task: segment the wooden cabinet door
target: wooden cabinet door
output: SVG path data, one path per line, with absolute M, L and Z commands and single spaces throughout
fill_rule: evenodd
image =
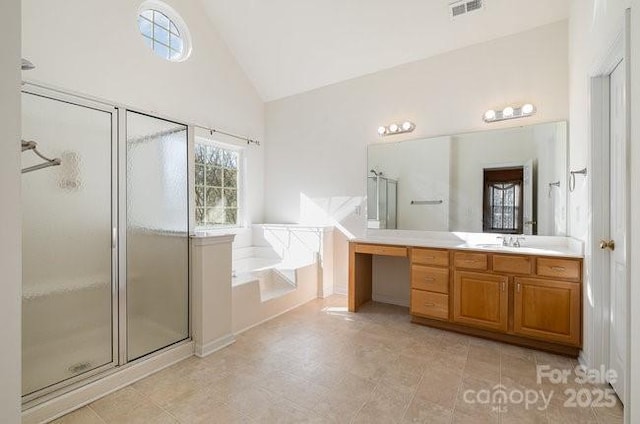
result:
M 454 277 L 454 309 L 453 320 L 458 323 L 506 333 L 508 325 L 508 277 L 504 276 L 479 273 L 456 271 Z
M 581 340 L 581 319 L 580 284 L 578 283 L 526 278 L 515 278 L 514 307 L 514 333 L 524 336 L 552 342 L 558 342 L 575 346 L 580 346 Z

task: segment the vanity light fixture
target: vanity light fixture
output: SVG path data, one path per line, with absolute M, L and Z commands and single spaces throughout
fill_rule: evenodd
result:
M 485 111 L 484 120 L 488 122 L 496 119 L 496 111 L 491 109 L 486 112 Z
M 536 111 L 536 107 L 532 104 L 528 103 L 521 106 L 516 107 L 508 106 L 503 109 L 498 111 L 491 109 L 485 112 L 483 118 L 486 123 L 490 123 L 495 122 L 512 119 L 522 118 L 532 116 Z
M 393 123 L 387 126 L 380 126 L 378 129 L 378 134 L 381 136 L 393 135 L 411 132 L 415 130 L 416 126 L 413 122 L 409 121 L 405 121 L 400 124 L 396 123 Z
M 514 115 L 514 109 L 511 107 L 507 107 L 502 110 L 503 118 L 512 118 Z

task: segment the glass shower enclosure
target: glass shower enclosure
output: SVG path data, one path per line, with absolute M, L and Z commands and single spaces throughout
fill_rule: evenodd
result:
M 397 229 L 397 190 L 398 184 L 397 180 L 391 179 L 381 175 L 367 176 L 367 227 L 371 229 Z
M 23 173 L 22 177 L 23 241 L 23 402 L 38 403 L 45 395 L 75 387 L 152 353 L 189 338 L 189 224 L 187 127 L 183 124 L 28 84 L 23 87 L 22 102 Z
M 188 285 L 175 283 L 188 281 L 188 216 L 188 184 L 187 127 L 183 125 L 139 113 L 127 111 L 126 198 L 126 246 L 127 360 L 131 361 L 188 337 L 189 324 L 188 305 L 189 294 Z

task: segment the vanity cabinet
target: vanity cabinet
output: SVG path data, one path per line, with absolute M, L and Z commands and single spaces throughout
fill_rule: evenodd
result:
M 482 270 L 487 270 L 488 266 L 488 255 L 483 253 L 455 252 L 454 255 L 454 266 L 459 269 Z
M 453 315 L 452 320 L 457 323 L 491 330 L 507 332 L 508 327 L 508 302 L 509 298 L 508 291 L 509 278 L 505 276 L 474 272 L 456 271 L 454 275 L 453 298 Z
M 515 278 L 514 311 L 513 330 L 514 334 L 542 340 L 558 342 L 576 346 L 580 346 L 581 326 L 581 292 L 579 283 L 563 281 L 546 280 L 531 278 Z
M 449 316 L 450 268 L 449 270 L 450 252 L 446 250 L 415 248 L 411 248 L 411 263 L 411 288 L 410 313 L 415 316 L 448 321 Z
M 579 352 L 582 341 L 582 258 L 544 256 L 518 253 L 404 246 L 350 242 L 349 311 L 356 312 L 360 306 L 372 299 L 372 255 L 408 257 L 410 266 L 410 311 L 412 322 L 515 344 L 576 356 Z

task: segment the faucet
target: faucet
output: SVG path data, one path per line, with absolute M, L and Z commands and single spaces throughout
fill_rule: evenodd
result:
M 502 247 L 514 247 L 518 248 L 521 247 L 521 241 L 525 241 L 525 237 L 518 237 L 514 238 L 513 236 L 509 236 L 508 238 L 505 236 L 500 236 L 496 238 L 501 241 Z
M 498 235 L 497 240 L 501 240 L 501 243 L 503 247 L 509 247 L 513 240 L 511 239 L 513 238 L 507 239 L 507 237 L 499 236 Z

